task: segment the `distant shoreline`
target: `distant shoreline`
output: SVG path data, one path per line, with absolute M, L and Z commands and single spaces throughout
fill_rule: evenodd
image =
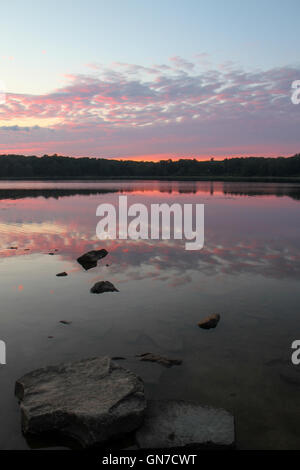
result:
M 129 160 L 123 161 L 100 158 L 77 158 L 54 155 L 50 156 L 46 155 L 42 157 L 15 155 L 0 155 L 0 179 L 11 180 L 47 180 L 51 181 L 56 180 L 84 180 L 88 181 L 93 180 L 126 180 L 197 181 L 225 181 L 268 182 L 300 182 L 300 153 L 290 157 L 265 158 L 261 157 L 233 158 L 216 161 L 212 158 L 208 161 L 199 161 L 195 159 L 163 160 L 156 162 L 142 161 L 138 162 Z
M 300 176 L 290 177 L 291 176 L 283 177 L 271 177 L 260 176 L 252 177 L 230 176 L 215 176 L 211 177 L 205 176 L 153 176 L 154 177 L 146 176 L 137 177 L 139 176 L 119 176 L 101 177 L 93 176 L 71 177 L 62 176 L 50 177 L 0 177 L 0 181 L 71 181 L 115 181 L 119 180 L 124 181 L 197 181 L 224 182 L 249 182 L 290 183 L 300 183 Z

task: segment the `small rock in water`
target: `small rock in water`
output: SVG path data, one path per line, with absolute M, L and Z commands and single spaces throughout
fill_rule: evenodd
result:
M 126 358 L 121 356 L 116 356 L 111 358 L 113 359 L 111 360 L 126 360 Z
M 142 424 L 146 407 L 146 402 L 143 383 L 141 379 L 133 373 L 119 366 L 108 357 L 98 357 L 69 363 L 60 364 L 39 369 L 29 373 L 17 380 L 15 388 L 15 393 L 20 403 L 22 422 L 22 429 L 25 435 L 36 435 L 49 432 L 72 437 L 79 441 L 83 447 L 93 446 L 124 435 L 135 430 Z
M 205 448 L 220 448 L 233 447 L 235 442 L 234 418 L 230 413 L 223 409 L 216 409 L 202 406 L 196 403 L 180 401 L 149 401 L 143 426 L 136 433 L 136 439 L 140 448 L 145 449 L 161 449 L 186 447 Z
M 97 266 L 97 262 L 108 254 L 107 250 L 103 249 L 99 250 L 93 250 L 88 252 L 77 258 L 78 263 L 86 270 L 88 270 L 92 268 Z
M 60 323 L 67 325 L 69 325 L 73 322 L 69 321 L 61 320 Z
M 207 317 L 198 323 L 198 325 L 200 328 L 207 329 L 215 328 L 220 320 L 220 316 L 219 314 L 215 314 L 208 317 Z
M 183 361 L 176 359 L 172 359 L 158 355 L 151 353 L 146 353 L 138 355 L 135 357 L 139 357 L 141 361 L 157 362 L 158 363 L 166 367 L 170 367 L 174 365 L 181 365 Z
M 62 277 L 67 276 L 69 275 L 65 272 L 62 272 L 55 275 L 58 277 Z
M 279 373 L 281 380 L 290 385 L 298 386 L 299 388 L 300 384 L 300 370 L 297 370 L 299 369 L 289 367 L 288 369 L 283 371 Z
M 107 281 L 100 281 L 96 283 L 95 283 L 93 287 L 90 290 L 91 293 L 96 293 L 98 294 L 106 292 L 119 292 L 118 290 L 111 282 Z

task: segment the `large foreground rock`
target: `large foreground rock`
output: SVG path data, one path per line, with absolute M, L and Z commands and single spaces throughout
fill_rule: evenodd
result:
M 163 448 L 177 448 L 189 446 L 194 446 L 199 448 L 212 447 L 221 447 L 219 448 L 232 447 L 234 444 L 234 419 L 232 415 L 223 409 L 217 409 L 201 406 L 196 403 L 180 401 L 149 401 L 145 419 L 143 426 L 136 433 L 136 439 L 140 448 L 150 449 Z
M 146 405 L 143 383 L 139 377 L 115 363 L 108 357 L 98 357 L 39 369 L 25 375 L 16 382 L 15 392 L 20 401 L 22 420 L 22 429 L 25 434 L 38 434 L 46 432 L 57 433 L 75 438 L 85 447 L 102 443 L 112 438 L 117 437 L 134 430 L 142 424 Z
M 97 266 L 97 262 L 108 254 L 107 250 L 103 249 L 99 250 L 93 250 L 88 252 L 77 258 L 78 263 L 86 270 L 88 270 L 92 268 Z

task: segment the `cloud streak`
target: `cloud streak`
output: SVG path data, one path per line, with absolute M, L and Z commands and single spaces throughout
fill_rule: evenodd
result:
M 0 131 L 1 139 L 0 150 L 19 149 L 15 131 L 27 131 L 18 133 L 21 151 L 38 149 L 48 152 L 54 151 L 74 155 L 95 155 L 113 157 L 127 157 L 140 155 L 195 156 L 242 154 L 287 154 L 299 151 L 299 140 L 300 108 L 291 103 L 291 82 L 300 78 L 300 69 L 291 67 L 251 72 L 239 69 L 230 64 L 208 69 L 201 66 L 201 59 L 207 57 L 202 54 L 194 63 L 177 56 L 171 58 L 169 63 L 147 67 L 133 64 L 115 63 L 108 67 L 97 64 L 89 64 L 92 73 L 84 75 L 66 75 L 67 84 L 63 87 L 45 95 L 32 95 L 8 93 L 5 104 L 0 107 Z M 49 127 L 56 132 L 49 134 Z

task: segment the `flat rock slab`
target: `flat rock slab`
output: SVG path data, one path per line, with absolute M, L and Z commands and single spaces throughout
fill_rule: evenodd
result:
M 84 447 L 102 444 L 112 438 L 119 437 L 138 428 L 142 423 L 146 406 L 143 383 L 141 379 L 133 373 L 119 366 L 108 357 L 104 356 L 75 362 L 51 366 L 33 371 L 20 378 L 16 383 L 15 392 L 20 401 L 22 420 L 22 429 L 25 434 L 38 434 L 48 432 L 74 437 Z
M 77 262 L 86 270 L 88 270 L 92 268 L 97 266 L 97 262 L 108 254 L 107 250 L 103 249 L 99 249 L 101 250 L 93 250 L 88 252 L 77 258 Z
M 220 448 L 233 447 L 235 442 L 234 423 L 234 419 L 232 415 L 223 409 L 217 409 L 201 406 L 197 403 L 180 401 L 149 401 L 145 419 L 143 426 L 136 433 L 136 440 L 139 447 L 145 449 L 193 447 L 202 448 Z

